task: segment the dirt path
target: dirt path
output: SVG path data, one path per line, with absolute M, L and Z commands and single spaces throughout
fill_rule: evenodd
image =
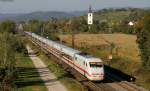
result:
M 40 58 L 35 55 L 30 55 L 30 57 L 32 60 L 40 75 L 42 80 L 44 81 L 46 88 L 47 86 L 48 91 L 67 91 L 67 90 L 57 79 L 54 75 L 54 74 L 50 72 L 46 65 L 44 64 Z M 27 45 L 27 49 L 29 53 L 33 53 L 33 50 L 28 46 Z

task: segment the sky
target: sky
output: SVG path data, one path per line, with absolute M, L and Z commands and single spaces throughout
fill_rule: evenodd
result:
M 66 12 L 73 11 L 81 11 L 88 10 L 89 5 L 92 5 L 92 8 L 95 10 L 104 9 L 102 8 L 121 7 L 134 7 L 139 8 L 150 7 L 150 0 L 0 0 L 0 13 L 26 13 L 38 11 L 68 11 Z

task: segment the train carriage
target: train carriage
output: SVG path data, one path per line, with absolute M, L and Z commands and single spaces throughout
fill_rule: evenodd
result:
M 60 53 L 63 58 L 67 60 L 62 60 L 66 63 L 71 67 L 80 73 L 85 76 L 90 80 L 95 81 L 100 81 L 104 79 L 104 70 L 103 61 L 99 58 L 94 57 L 83 52 L 72 48 L 66 46 L 61 44 L 47 39 L 33 33 L 27 32 L 26 33 L 26 34 L 33 38 L 34 38 L 51 47 Z

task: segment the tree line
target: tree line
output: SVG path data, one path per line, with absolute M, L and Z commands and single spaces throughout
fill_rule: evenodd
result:
M 15 81 L 16 77 L 17 68 L 15 68 L 16 62 L 16 54 L 19 53 L 23 53 L 23 50 L 25 50 L 25 48 L 20 38 L 13 34 L 15 34 L 16 25 L 15 22 L 11 21 L 4 21 L 6 22 L 1 22 L 0 25 L 0 90 L 3 91 L 9 91 L 13 88 L 14 84 L 14 79 Z
M 150 13 L 146 14 L 145 13 L 144 17 L 143 17 L 138 21 L 137 30 L 137 42 L 139 45 L 139 46 L 141 53 L 142 62 L 144 67 L 150 70 Z

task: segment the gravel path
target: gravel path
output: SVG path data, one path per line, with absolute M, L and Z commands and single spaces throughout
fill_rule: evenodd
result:
M 32 60 L 40 75 L 42 80 L 44 81 L 46 88 L 47 86 L 48 91 L 67 91 L 67 90 L 57 79 L 54 75 L 54 74 L 50 72 L 46 65 L 44 64 L 40 58 L 35 55 L 30 55 L 30 57 Z M 27 45 L 27 49 L 29 53 L 33 53 L 33 50 L 28 46 Z

